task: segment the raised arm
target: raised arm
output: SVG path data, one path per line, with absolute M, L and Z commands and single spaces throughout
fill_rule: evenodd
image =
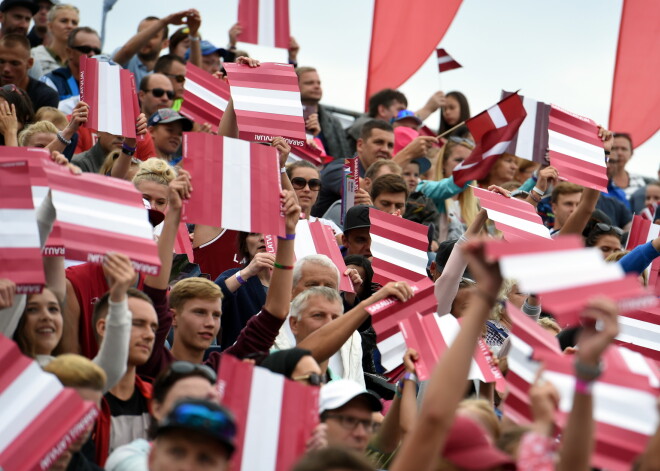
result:
M 218 134 L 224 136 L 238 138 L 239 132 L 234 109 L 233 99 L 230 99 L 219 124 Z M 237 58 L 236 59 L 236 63 L 249 65 L 252 68 L 258 67 L 261 64 L 256 60 L 242 56 Z
M 548 187 L 558 180 L 558 172 L 553 166 L 549 166 L 539 171 L 537 182 L 529 192 L 529 196 L 525 200 L 536 208 L 548 190 Z
M 113 165 L 111 172 L 111 176 L 117 178 L 124 179 L 128 173 L 133 155 L 137 148 L 137 138 L 125 138 L 122 147 L 122 151 Z M 138 136 L 146 134 L 147 130 L 147 117 L 142 113 L 140 113 L 136 122 L 136 133 Z
M 201 38 L 199 34 L 199 29 L 201 26 L 201 15 L 198 10 L 191 9 L 186 22 L 189 30 L 189 34 L 191 39 L 190 44 L 190 57 L 189 61 L 194 65 L 198 67 L 202 67 Z

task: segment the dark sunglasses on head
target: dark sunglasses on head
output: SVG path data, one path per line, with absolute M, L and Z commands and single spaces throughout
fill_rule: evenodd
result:
M 80 52 L 84 54 L 89 54 L 90 52 L 94 52 L 94 55 L 100 55 L 102 51 L 98 48 L 93 47 L 89 46 L 82 45 L 78 46 L 71 46 L 71 48 Z
M 210 383 L 215 384 L 217 380 L 217 374 L 209 367 L 202 364 L 196 364 L 185 361 L 174 361 L 169 367 L 167 371 L 167 375 L 165 379 L 174 374 L 179 375 L 188 375 L 194 373 L 198 373 L 208 379 Z
M 326 379 L 324 375 L 320 375 L 316 373 L 311 373 L 303 376 L 291 377 L 295 381 L 306 382 L 311 385 L 316 386 L 320 386 L 326 383 Z
M 175 79 L 176 82 L 180 83 L 184 83 L 185 81 L 185 75 L 180 74 L 174 75 L 176 74 L 164 74 L 169 78 L 171 78 Z
M 311 179 L 307 180 L 301 177 L 293 177 L 291 181 L 293 188 L 297 190 L 301 190 L 305 188 L 305 186 L 309 185 L 310 190 L 315 191 L 319 191 L 321 187 L 321 180 L 316 178 Z
M 616 226 L 614 226 L 604 223 L 600 222 L 595 225 L 595 228 L 599 230 L 600 232 L 607 233 L 611 231 L 612 231 L 619 236 L 619 237 L 623 235 L 623 230 Z
M 144 91 L 148 93 L 151 92 L 154 97 L 159 98 L 163 96 L 165 94 L 167 95 L 168 99 L 172 100 L 174 97 L 174 92 L 170 90 L 165 90 L 161 88 L 155 88 L 150 90 L 146 90 Z

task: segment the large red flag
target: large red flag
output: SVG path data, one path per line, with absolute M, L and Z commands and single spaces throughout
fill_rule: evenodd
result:
M 365 103 L 371 95 L 385 88 L 397 88 L 417 71 L 435 49 L 449 27 L 461 3 L 461 0 L 417 0 L 405 2 L 398 0 L 376 0 L 374 4 L 373 24 Z
M 623 5 L 613 85 L 609 122 L 610 129 L 619 132 L 630 132 L 635 148 L 653 136 L 660 127 L 660 116 L 657 111 L 660 107 L 660 89 L 657 84 L 660 73 L 660 34 L 658 34 L 658 18 L 660 18 L 660 2 L 641 0 L 624 0 Z

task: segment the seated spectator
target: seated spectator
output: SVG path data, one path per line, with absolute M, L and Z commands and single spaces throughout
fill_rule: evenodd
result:
M 611 254 L 623 249 L 621 239 L 623 235 L 623 231 L 618 227 L 602 223 L 597 223 L 590 232 L 585 241 L 586 247 L 595 247 L 600 249 L 603 255 L 603 258 L 607 258 Z
M 41 74 L 44 75 L 64 66 L 67 58 L 68 38 L 72 30 L 78 27 L 79 21 L 79 11 L 77 7 L 67 4 L 56 4 L 48 11 L 47 22 L 47 28 L 49 36 L 51 40 L 47 46 L 42 44 L 32 48 L 31 55 L 37 68 L 41 70 Z M 34 77 L 37 79 L 41 77 Z
M 646 185 L 645 190 L 645 204 L 647 207 L 653 205 L 657 208 L 660 204 L 660 181 L 653 181 Z
M 35 121 L 48 121 L 55 125 L 56 128 L 61 131 L 65 129 L 69 123 L 69 122 L 65 114 L 56 108 L 54 107 L 42 107 L 35 112 Z
M 205 40 L 200 41 L 201 55 L 201 68 L 211 74 L 216 74 L 220 72 L 222 67 L 222 60 L 228 62 L 232 62 L 235 57 L 235 54 L 222 48 L 218 48 L 209 41 Z M 187 60 L 191 55 L 191 51 L 187 51 L 184 58 Z
M 518 169 L 515 175 L 514 180 L 521 184 L 525 183 L 529 178 L 531 178 L 535 171 L 540 168 L 540 164 L 536 162 L 525 159 L 518 157 L 517 159 Z
M 640 175 L 630 174 L 625 168 L 631 159 L 634 153 L 632 139 L 630 135 L 626 133 L 614 133 L 614 140 L 609 158 L 617 162 L 613 174 L 610 178 L 617 188 L 623 190 L 626 199 L 629 200 L 634 193 L 640 188 L 644 187 L 647 182 L 645 178 Z
M 109 153 L 99 171 L 99 174 L 109 176 L 113 176 L 113 170 L 115 170 L 115 165 L 122 154 L 119 150 L 114 150 Z M 139 170 L 142 163 L 143 162 L 133 157 L 130 158 L 129 168 L 123 176 L 115 176 L 115 178 L 120 178 L 131 182 Z
M 171 108 L 175 95 L 173 86 L 169 78 L 160 73 L 153 73 L 144 77 L 140 84 L 138 95 L 141 107 L 141 112 L 150 117 L 160 109 Z
M 24 91 L 14 85 L 8 85 L 0 88 L 0 113 L 11 118 L 0 127 L 1 138 L 0 143 L 6 146 L 18 146 L 17 134 L 27 125 L 34 122 L 34 113 L 30 99 Z
M 154 74 L 150 75 L 160 74 L 164 75 L 170 80 L 174 94 L 174 102 L 171 107 L 177 111 L 179 111 L 182 102 L 184 91 L 185 76 L 186 74 L 185 60 L 173 54 L 168 54 L 158 58 L 154 67 Z M 150 88 L 148 84 L 146 88 Z
M 416 131 L 422 124 L 422 120 L 413 112 L 409 110 L 405 109 L 398 112 L 396 116 L 390 120 L 391 123 L 395 129 L 398 127 L 406 127 Z
M 469 105 L 467 99 L 463 93 L 457 91 L 453 91 L 446 94 L 444 98 L 444 102 L 440 116 L 440 121 L 438 133 L 442 134 L 457 126 L 471 117 Z M 443 138 L 447 139 L 456 134 L 461 130 L 457 129 L 453 132 L 447 135 Z
M 50 106 L 57 107 L 59 102 L 57 93 L 46 85 L 32 78 L 28 74 L 28 69 L 31 68 L 34 61 L 30 54 L 30 45 L 28 40 L 24 35 L 16 34 L 5 34 L 0 40 L 0 85 L 13 85 L 21 89 L 25 90 L 31 101 L 34 109 L 38 109 L 43 106 Z
M 49 121 L 37 121 L 23 129 L 18 137 L 18 145 L 22 147 L 32 147 L 45 148 L 57 137 L 58 128 Z
M 193 124 L 190 120 L 172 109 L 162 108 L 153 113 L 150 117 L 148 123 L 148 131 L 152 138 L 158 157 L 175 164 L 181 159 L 175 156 L 176 151 L 182 145 L 183 131 L 187 132 L 192 130 Z M 175 158 L 178 161 L 174 162 Z
M 396 163 L 390 160 L 381 160 L 376 161 L 368 167 L 361 182 L 361 187 L 370 192 L 374 181 L 381 176 L 390 174 L 401 175 L 402 173 L 402 168 Z
M 125 139 L 121 136 L 117 136 L 104 132 L 98 132 L 98 139 L 95 145 L 90 149 L 81 153 L 74 155 L 71 162 L 79 167 L 85 172 L 98 173 L 108 154 L 114 150 L 119 150 L 126 154 L 128 157 L 132 157 L 131 150 L 135 146 L 136 138 L 131 138 Z
M 344 248 L 344 256 L 353 255 L 361 255 L 369 259 L 373 258 L 370 250 L 371 244 L 369 210 L 371 206 L 361 205 L 356 205 L 348 210 L 346 214 L 344 226 L 344 231 L 342 235 L 342 244 Z
M 169 187 L 170 183 L 177 177 L 175 170 L 160 158 L 151 158 L 141 163 L 138 170 L 132 181 L 134 185 L 142 194 L 142 198 L 148 202 L 151 208 L 164 213 L 169 203 L 170 194 Z
M 370 196 L 373 202 L 374 207 L 389 214 L 392 214 L 400 216 L 405 212 L 407 199 L 409 194 L 407 185 L 400 175 L 389 174 L 378 177 L 373 183 L 371 187 Z
M 12 34 L 27 36 L 30 23 L 34 15 L 38 14 L 39 8 L 36 1 L 28 0 L 3 0 L 0 6 L 0 38 Z
M 578 206 L 582 196 L 583 190 L 581 186 L 568 182 L 559 182 L 552 191 L 551 198 L 552 211 L 554 215 L 554 224 L 550 232 L 552 236 L 557 235 L 568 219 Z
M 325 379 L 322 374 L 321 369 L 308 350 L 293 348 L 277 351 L 271 353 L 261 362 L 260 366 L 276 373 L 283 375 L 289 379 L 309 385 L 318 386 L 325 384 Z
M 477 184 L 482 188 L 487 188 L 492 185 L 500 186 L 514 179 L 518 169 L 518 158 L 512 154 L 504 153 L 499 157 L 491 168 L 487 176 Z

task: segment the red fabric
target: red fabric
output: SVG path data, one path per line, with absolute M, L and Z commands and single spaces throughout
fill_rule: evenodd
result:
M 89 129 L 81 127 L 78 131 L 79 138 L 75 149 L 74 154 L 78 154 L 91 148 L 98 141 L 98 136 L 96 132 Z M 137 142 L 137 149 L 135 155 L 136 158 L 143 161 L 148 159 L 148 158 L 157 156 L 157 155 L 151 134 L 147 132 L 142 140 L 138 139 Z
M 613 131 L 630 133 L 635 147 L 637 147 L 653 136 L 660 127 L 660 116 L 657 111 L 660 107 L 660 89 L 657 84 L 660 73 L 660 36 L 658 32 L 658 18 L 660 18 L 660 2 L 650 2 L 646 0 L 624 0 L 623 5 L 615 69 L 613 82 L 609 126 Z
M 365 104 L 365 110 L 370 96 L 385 88 L 397 88 L 415 73 L 430 56 L 448 29 L 461 4 L 461 0 L 418 0 L 414 5 L 398 0 L 377 0 L 374 4 L 373 26 L 368 71 Z
M 236 239 L 239 232 L 226 229 L 213 240 L 193 249 L 195 261 L 199 266 L 202 273 L 209 274 L 212 280 L 215 280 L 220 274 L 229 269 L 241 266 L 239 255 L 237 255 L 237 244 Z

